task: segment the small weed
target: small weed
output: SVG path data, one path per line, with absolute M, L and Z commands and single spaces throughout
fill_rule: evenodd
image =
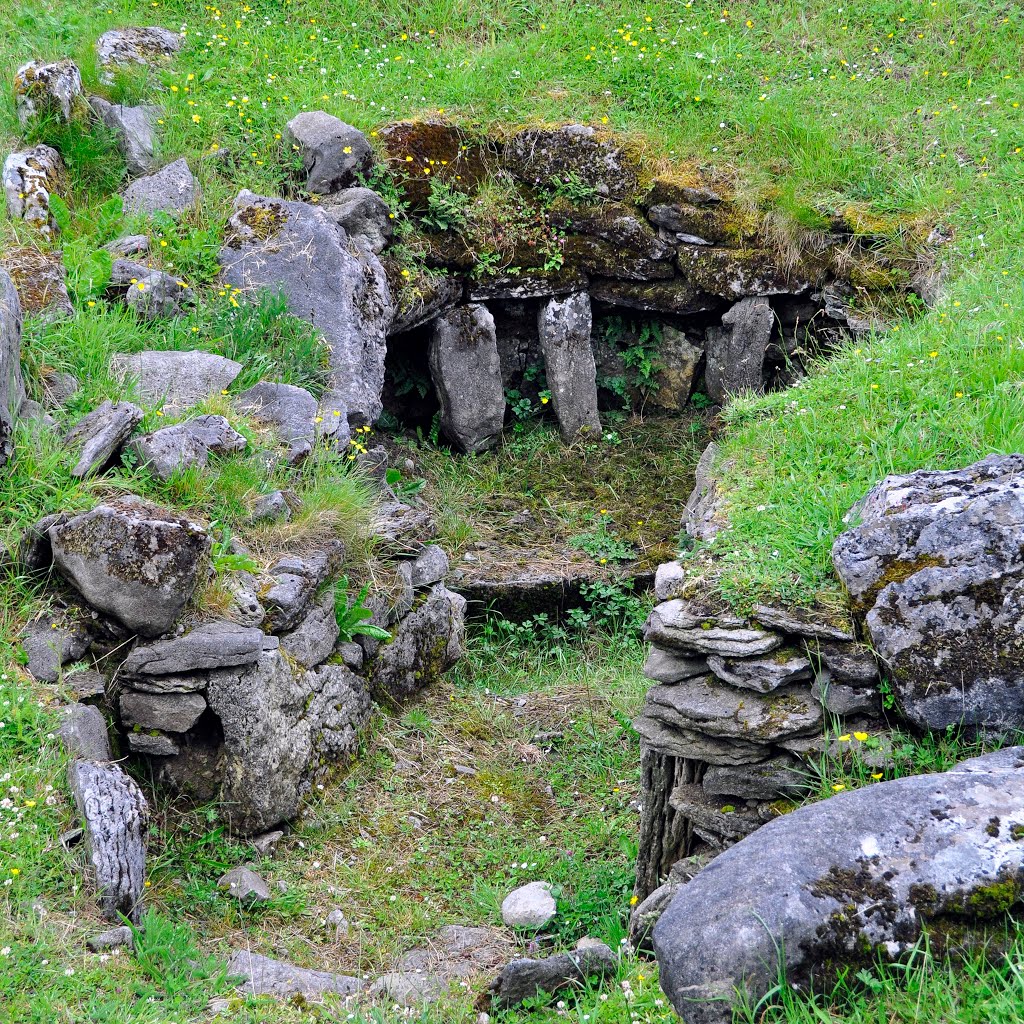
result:
M 469 216 L 470 197 L 464 192 L 458 190 L 439 178 L 431 180 L 426 212 L 421 215 L 421 221 L 428 227 L 436 232 L 461 231 L 467 226 Z
M 356 636 L 363 636 L 380 641 L 391 640 L 391 632 L 367 621 L 373 617 L 373 611 L 365 605 L 369 591 L 369 585 L 364 585 L 355 597 L 350 600 L 348 593 L 349 581 L 346 575 L 338 580 L 335 593 L 335 613 L 340 632 L 339 642 L 344 643 L 352 642 Z
M 623 540 L 613 525 L 612 517 L 604 510 L 590 517 L 591 528 L 569 538 L 569 545 L 584 552 L 600 564 L 618 561 L 630 561 L 636 557 L 636 549 L 629 543 Z

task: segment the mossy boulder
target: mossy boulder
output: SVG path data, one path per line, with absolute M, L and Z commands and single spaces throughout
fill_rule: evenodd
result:
M 1020 904 L 1024 883 L 1024 847 L 1014 833 L 1024 820 L 1024 748 L 1016 747 L 967 762 L 948 772 L 880 783 L 799 808 L 770 822 L 721 854 L 677 892 L 652 933 L 662 986 L 678 1012 L 691 1024 L 729 1024 L 739 999 L 753 1006 L 778 981 L 780 956 L 787 981 L 796 985 L 827 985 L 852 968 L 869 967 L 880 957 L 893 962 L 911 954 L 926 928 L 940 953 L 948 938 L 958 945 L 983 942 L 985 932 Z

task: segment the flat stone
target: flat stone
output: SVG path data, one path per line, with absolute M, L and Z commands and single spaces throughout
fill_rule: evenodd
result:
M 732 797 L 748 800 L 774 800 L 799 794 L 810 788 L 811 778 L 807 770 L 795 758 L 780 756 L 761 763 L 741 766 L 712 765 L 707 768 L 702 781 L 703 790 L 709 797 Z
M 227 419 L 221 416 L 208 414 L 132 439 L 126 447 L 137 456 L 139 466 L 145 466 L 158 479 L 168 481 L 177 473 L 190 469 L 201 470 L 207 468 L 209 454 L 229 454 L 243 451 L 247 444 L 246 438 L 231 427 Z
M 122 665 L 121 671 L 126 677 L 169 675 L 180 674 L 255 663 L 263 653 L 265 636 L 260 629 L 247 628 L 225 620 L 216 620 L 197 627 L 179 637 L 135 645 Z
M 753 1006 L 778 982 L 780 950 L 787 982 L 801 986 L 829 984 L 828 964 L 871 965 L 878 955 L 897 961 L 910 954 L 931 921 L 953 922 L 969 941 L 973 930 L 979 944 L 1009 909 L 1024 878 L 1024 847 L 1018 836 L 1024 821 L 1024 749 L 1012 748 L 965 763 L 951 771 L 879 783 L 808 805 L 771 821 L 723 853 L 679 890 L 653 930 L 654 946 L 660 966 L 660 982 L 677 1012 L 691 1024 L 730 1024 L 738 997 Z
M 829 671 L 834 681 L 850 686 L 879 688 L 880 680 L 879 665 L 874 653 L 868 645 L 859 643 L 821 642 L 813 648 Z
M 557 913 L 557 904 L 551 893 L 551 883 L 536 881 L 519 887 L 509 894 L 504 900 L 501 907 L 502 919 L 506 926 L 514 928 L 533 929 L 541 929 L 550 923 Z
M 699 657 L 686 657 L 676 651 L 655 646 L 651 648 L 644 665 L 643 672 L 646 677 L 663 684 L 673 684 L 698 676 L 705 676 L 708 672 L 708 659 Z
M 65 676 L 64 683 L 67 689 L 80 701 L 100 700 L 105 696 L 106 682 L 103 676 L 99 672 L 89 669 L 72 672 Z
M 195 207 L 199 202 L 200 188 L 185 159 L 180 158 L 151 174 L 138 178 L 126 187 L 123 193 L 125 215 L 151 215 L 157 212 L 181 214 Z
M 119 926 L 101 932 L 89 937 L 86 941 L 87 948 L 93 953 L 102 953 L 117 949 L 134 949 L 134 934 L 131 928 L 127 926 Z
M 669 803 L 671 808 L 684 819 L 697 838 L 716 850 L 722 850 L 751 834 L 773 816 L 770 812 L 762 816 L 760 806 L 756 803 L 710 796 L 699 783 L 677 785 L 671 793 Z
M 786 685 L 811 680 L 814 674 L 809 659 L 793 648 L 780 648 L 767 657 L 739 658 L 725 658 L 711 653 L 707 659 L 708 668 L 720 680 L 738 688 L 767 693 Z
M 98 709 L 90 705 L 75 704 L 61 710 L 62 720 L 57 732 L 62 744 L 70 756 L 88 761 L 107 762 L 113 759 L 109 740 L 106 720 Z
M 108 399 L 78 422 L 65 437 L 65 446 L 79 449 L 79 459 L 71 472 L 74 477 L 83 478 L 102 472 L 115 460 L 144 416 L 143 410 L 131 403 L 126 402 L 114 403 Z
M 154 733 L 130 731 L 126 734 L 129 748 L 132 753 L 144 755 L 148 757 L 171 757 L 180 753 L 180 745 L 171 737 L 161 733 Z
M 881 715 L 883 710 L 881 693 L 878 684 L 866 687 L 857 687 L 844 684 L 832 678 L 827 670 L 817 676 L 811 691 L 813 697 L 821 702 L 828 712 L 838 716 L 847 716 L 855 714 Z
M 150 250 L 150 240 L 148 236 L 143 234 L 136 234 L 118 238 L 106 243 L 103 248 L 110 253 L 114 259 L 147 254 Z
M 133 380 L 140 400 L 148 405 L 161 407 L 165 412 L 171 409 L 184 410 L 227 390 L 242 370 L 242 364 L 218 354 L 196 350 L 188 351 L 168 350 L 115 355 L 111 362 L 112 371 L 120 378 Z
M 367 993 L 372 997 L 386 1000 L 391 1004 L 403 1007 L 414 1007 L 435 1002 L 448 989 L 448 983 L 443 979 L 427 974 L 420 974 L 413 972 L 390 972 L 378 977 L 371 985 Z
M 197 585 L 201 568 L 207 564 L 211 540 L 198 525 L 138 499 L 125 495 L 49 528 L 55 566 L 75 586 L 92 606 L 111 615 L 129 628 L 147 637 L 165 634 L 188 601 Z
M 785 608 L 765 605 L 756 605 L 751 617 L 765 627 L 811 640 L 853 641 L 852 627 L 849 622 L 835 623 L 812 611 L 796 607 Z
M 199 693 L 182 693 L 158 694 L 124 691 L 120 699 L 121 719 L 125 725 L 176 733 L 186 733 L 198 720 L 206 708 L 206 700 Z
M 27 667 L 30 674 L 38 681 L 52 683 L 58 680 L 64 665 L 78 661 L 89 649 L 90 639 L 82 623 L 63 613 L 52 612 L 33 620 L 24 627 L 19 637 L 21 647 L 27 657 Z
M 413 287 L 406 287 L 395 293 L 396 308 L 395 314 L 388 330 L 389 335 L 396 335 L 423 325 L 462 302 L 465 283 L 459 278 L 438 273 L 420 275 Z M 471 296 L 472 302 L 478 300 Z
M 161 66 L 180 49 L 183 42 L 182 36 L 166 28 L 130 26 L 107 31 L 96 40 L 95 48 L 100 66 L 106 68 L 135 64 L 157 68 Z
M 782 638 L 775 634 L 747 625 L 744 620 L 727 613 L 708 614 L 706 610 L 679 598 L 658 605 L 651 614 L 645 628 L 645 639 L 649 642 L 695 655 L 716 655 L 741 658 L 768 654 L 782 645 Z
M 671 757 L 692 759 L 715 765 L 734 766 L 761 763 L 768 753 L 766 746 L 759 741 L 716 737 L 680 724 L 680 718 L 656 702 L 647 700 L 640 715 L 633 723 L 646 748 Z
M 247 867 L 242 866 L 231 869 L 218 879 L 218 888 L 239 901 L 243 905 L 249 907 L 268 901 L 270 897 L 270 891 L 264 879 L 258 873 Z
M 231 956 L 227 966 L 227 976 L 242 979 L 238 987 L 244 994 L 270 996 L 291 1001 L 296 997 L 316 998 L 326 994 L 351 995 L 360 991 L 366 986 L 360 978 L 338 974 L 301 968 L 247 951 L 238 951 Z

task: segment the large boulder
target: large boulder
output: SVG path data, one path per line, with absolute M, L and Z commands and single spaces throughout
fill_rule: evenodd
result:
M 763 371 L 765 356 L 775 322 L 774 314 L 768 300 L 763 298 L 742 298 L 722 318 L 722 328 L 710 328 L 707 334 L 706 384 L 709 396 L 720 405 L 734 394 L 761 391 L 764 382 Z
M 368 173 L 372 165 L 373 155 L 369 142 L 360 130 L 322 111 L 307 111 L 297 115 L 287 124 L 284 134 L 284 141 L 299 158 L 306 176 L 306 191 L 324 195 L 358 184 L 362 175 Z
M 12 153 L 6 158 L 2 173 L 2 180 L 8 211 L 12 219 L 21 220 L 45 237 L 49 237 L 59 230 L 50 212 L 50 196 L 59 192 L 65 180 L 65 168 L 60 154 L 51 147 L 41 144 L 29 149 Z
M 195 207 L 200 199 L 200 188 L 185 159 L 179 158 L 155 172 L 136 179 L 123 191 L 124 211 L 126 215 L 150 215 L 160 211 L 174 214 L 181 214 Z
M 13 281 L 7 272 L 0 268 L 0 466 L 7 462 L 13 452 L 14 445 L 13 436 L 18 413 L 25 398 L 25 394 L 21 366 L 21 345 L 22 317 L 19 297 Z
M 677 893 L 652 933 L 663 989 L 687 1024 L 730 1024 L 739 998 L 751 1006 L 771 990 L 781 973 L 793 985 L 826 984 L 859 965 L 870 969 L 879 957 L 891 962 L 911 953 L 926 928 L 935 944 L 953 947 L 988 928 L 999 927 L 1024 894 L 1024 750 L 1018 747 L 969 761 L 950 772 L 899 779 L 840 794 L 777 818 L 718 856 Z
M 351 425 L 359 426 L 374 422 L 380 416 L 387 332 L 395 310 L 384 270 L 376 255 L 367 247 L 356 244 L 323 210 L 306 203 L 264 198 L 244 190 L 236 198 L 221 259 L 225 283 L 248 292 L 265 288 L 285 295 L 291 314 L 307 320 L 320 330 L 328 343 L 333 386 L 346 407 Z
M 1024 455 L 991 456 L 962 470 L 926 471 L 888 477 L 868 494 L 859 508 L 862 523 L 838 537 L 833 547 L 833 562 L 890 678 L 899 709 L 917 727 L 939 729 L 962 723 L 1009 731 L 1024 729 L 1024 674 L 1021 669 L 1024 646 Z
M 234 405 L 237 410 L 266 425 L 274 434 L 278 441 L 288 447 L 287 461 L 295 464 L 311 452 L 316 434 L 317 402 L 309 392 L 299 386 L 277 383 L 261 382 L 237 396 Z
M 540 345 L 543 353 L 547 382 L 563 439 L 571 441 L 583 435 L 593 438 L 600 437 L 601 427 L 598 410 L 595 361 L 591 344 L 592 316 L 589 296 L 583 291 L 564 299 L 552 298 L 540 308 L 538 324 Z
M 95 48 L 99 64 L 105 69 L 135 65 L 158 68 L 179 50 L 184 36 L 162 27 L 150 26 L 143 27 L 129 26 L 104 32 L 96 41 Z M 104 77 L 109 78 L 111 74 L 107 71 Z
M 112 103 L 98 96 L 90 96 L 89 103 L 96 115 L 114 135 L 125 161 L 128 172 L 133 175 L 142 175 L 153 171 L 156 166 L 156 124 L 160 111 L 158 107 L 151 105 L 130 106 Z
M 134 381 L 138 397 L 148 405 L 159 406 L 166 412 L 172 409 L 186 409 L 226 390 L 243 369 L 241 364 L 218 354 L 196 350 L 188 351 L 144 351 L 132 354 L 119 354 L 114 356 L 111 363 L 112 371 L 122 379 L 129 378 Z
M 18 68 L 14 81 L 15 110 L 23 127 L 36 117 L 47 117 L 67 122 L 87 108 L 82 92 L 82 81 L 79 69 L 70 59 L 50 63 L 32 61 Z
M 93 607 L 114 617 L 126 627 L 144 636 L 157 636 L 168 631 L 192 595 L 206 565 L 210 549 L 210 538 L 198 524 L 131 496 L 123 496 L 100 505 L 89 511 L 49 527 L 55 567 L 73 584 Z
M 443 433 L 463 451 L 474 454 L 497 444 L 504 422 L 506 405 L 493 316 L 484 305 L 475 304 L 457 308 L 439 317 L 435 322 L 429 356 L 430 370 L 441 407 L 440 427 Z

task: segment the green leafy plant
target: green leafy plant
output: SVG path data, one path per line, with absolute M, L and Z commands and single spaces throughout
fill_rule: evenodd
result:
M 560 176 L 552 176 L 549 180 L 549 193 L 552 200 L 560 199 L 574 205 L 586 205 L 596 203 L 601 197 L 597 190 L 583 179 L 579 174 L 573 171 L 569 171 Z
M 399 497 L 406 498 L 414 496 L 424 489 L 427 480 L 420 478 L 406 480 L 400 470 L 395 467 L 390 467 L 386 472 L 386 481 Z
M 468 220 L 470 200 L 469 196 L 440 179 L 432 179 L 430 189 L 430 193 L 427 200 L 427 210 L 421 217 L 422 223 L 432 230 L 440 232 L 453 231 L 460 231 L 466 227 Z
M 154 232 L 153 243 L 162 257 L 166 269 L 191 283 L 203 283 L 212 281 L 220 270 L 219 254 L 223 238 L 222 229 L 218 226 L 200 228 L 179 219 L 164 211 L 158 211 L 152 217 Z
M 391 632 L 367 621 L 373 617 L 373 611 L 365 605 L 369 590 L 369 585 L 364 585 L 353 599 L 349 600 L 348 593 L 349 581 L 347 576 L 343 576 L 338 581 L 335 594 L 335 613 L 340 632 L 340 640 L 345 643 L 350 642 L 357 636 L 364 636 L 381 641 L 391 640 Z
M 208 531 L 212 541 L 211 552 L 211 560 L 215 573 L 220 574 L 232 572 L 245 572 L 254 573 L 259 572 L 260 566 L 250 555 L 233 550 L 233 538 L 229 527 L 218 520 L 214 520 L 209 526 Z
M 569 540 L 570 546 L 584 552 L 600 564 L 617 561 L 630 561 L 636 557 L 636 551 L 634 547 L 619 536 L 612 524 L 612 519 L 609 514 L 602 512 L 590 516 L 591 528 L 573 536 Z

